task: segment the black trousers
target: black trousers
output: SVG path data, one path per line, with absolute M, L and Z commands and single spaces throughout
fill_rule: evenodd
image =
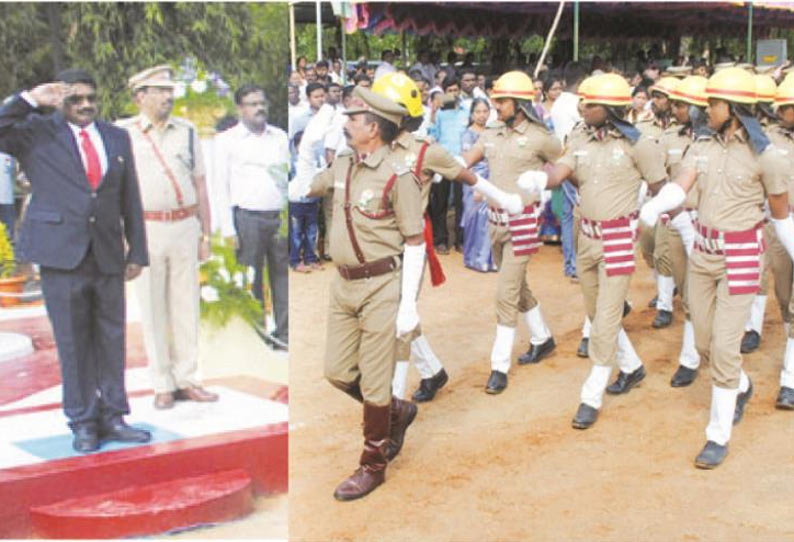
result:
M 461 224 L 463 209 L 463 199 L 462 184 L 444 179 L 439 183 L 434 183 L 431 187 L 429 209 L 433 232 L 434 245 L 450 245 L 449 234 L 447 224 L 447 219 L 450 191 L 453 191 L 453 200 L 455 212 L 455 236 L 454 241 L 456 245 L 463 245 L 463 230 Z
M 267 265 L 276 327 L 274 334 L 280 341 L 287 343 L 289 334 L 288 321 L 289 310 L 288 303 L 289 283 L 288 279 L 289 257 L 289 248 L 288 239 L 280 234 L 281 222 L 281 213 L 277 211 L 257 211 L 234 207 L 234 222 L 239 242 L 238 259 L 241 263 L 254 269 L 254 281 L 252 288 L 254 296 L 262 303 L 264 296 L 263 286 L 264 278 L 264 266 Z
M 47 311 L 54 333 L 61 369 L 63 392 L 63 408 L 72 429 L 76 425 L 130 413 L 124 381 L 125 353 L 125 307 L 123 274 L 105 274 L 98 269 L 91 247 L 85 257 L 75 269 L 69 271 L 41 266 L 41 283 Z

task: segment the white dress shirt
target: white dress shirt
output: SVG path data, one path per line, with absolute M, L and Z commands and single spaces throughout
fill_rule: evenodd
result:
M 560 141 L 564 143 L 566 138 L 570 133 L 575 125 L 582 120 L 578 110 L 578 106 L 580 98 L 577 94 L 566 92 L 562 92 L 552 106 L 550 113 L 554 128 L 555 135 Z
M 262 211 L 279 211 L 284 208 L 290 159 L 287 135 L 284 131 L 268 124 L 262 134 L 254 134 L 241 122 L 232 128 L 216 136 L 214 179 L 220 196 L 223 200 L 221 226 L 222 234 L 227 237 L 235 234 L 232 212 L 233 207 L 237 206 L 244 209 Z
M 67 122 L 74 135 L 76 142 L 84 168 L 87 172 L 87 160 L 82 145 L 81 131 L 84 130 L 88 133 L 89 138 L 97 153 L 100 161 L 102 176 L 106 174 L 108 166 L 108 161 L 107 156 L 102 138 L 94 122 L 83 128 L 74 124 Z

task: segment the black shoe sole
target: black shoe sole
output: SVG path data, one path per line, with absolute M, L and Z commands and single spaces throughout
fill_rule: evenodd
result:
M 587 429 L 591 427 L 595 424 L 595 421 L 592 422 L 588 424 L 581 423 L 574 420 L 573 422 L 572 420 L 572 427 L 576 429 L 582 430 Z
M 530 361 L 531 360 L 522 361 L 520 357 L 517 364 L 521 365 L 529 365 L 538 363 L 549 356 L 555 351 L 556 347 L 556 341 L 550 349 L 545 352 L 535 359 Z
M 496 395 L 502 393 L 506 388 L 495 389 L 493 388 L 486 388 L 485 391 L 487 394 Z

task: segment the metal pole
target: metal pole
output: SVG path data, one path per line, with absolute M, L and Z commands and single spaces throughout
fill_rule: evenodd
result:
M 407 68 L 407 57 L 406 38 L 406 34 L 404 30 L 403 29 L 401 39 L 402 37 L 402 65 Z
M 290 42 L 291 64 L 292 70 L 295 70 L 296 66 L 296 50 L 295 27 L 294 4 L 290 1 L 289 8 L 290 34 Z
M 339 18 L 342 29 L 342 35 L 341 39 L 342 45 L 342 85 L 345 86 L 347 85 L 347 67 L 346 44 L 346 36 L 345 21 L 343 18 Z
M 573 54 L 573 60 L 578 62 L 579 54 L 579 0 L 574 0 L 574 15 L 573 44 L 574 49 Z
M 317 51 L 316 60 L 318 61 L 322 59 L 322 25 L 321 4 L 320 0 L 316 0 L 316 23 L 317 31 L 316 29 L 317 43 Z
M 547 36 L 545 44 L 533 74 L 533 78 L 536 78 L 544 61 L 560 19 L 565 4 L 564 0 L 560 2 L 557 13 L 550 30 Z
M 748 1 L 748 18 L 747 41 L 747 47 L 746 62 L 753 63 L 752 56 L 752 36 L 753 14 L 753 4 L 752 0 Z

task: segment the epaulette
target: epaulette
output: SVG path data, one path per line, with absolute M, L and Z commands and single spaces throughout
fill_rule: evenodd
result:
M 421 143 L 427 142 L 429 143 L 433 143 L 433 139 L 430 136 L 415 134 L 416 133 L 412 134 L 415 140 Z
M 348 147 L 338 153 L 337 157 L 348 157 L 353 155 L 353 151 L 352 149 Z
M 505 126 L 504 122 L 497 119 L 486 123 L 486 129 L 499 129 L 504 127 Z

